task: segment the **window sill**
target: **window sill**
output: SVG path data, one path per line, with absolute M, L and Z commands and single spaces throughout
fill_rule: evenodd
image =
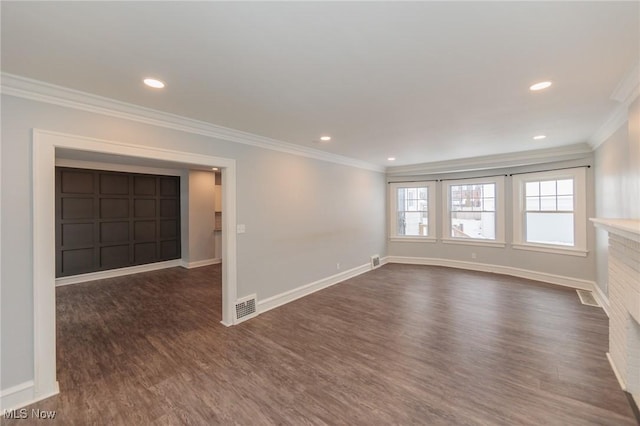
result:
M 538 245 L 530 244 L 518 243 L 520 244 L 512 244 L 511 247 L 518 250 L 524 250 L 540 252 L 555 254 L 570 255 L 571 256 L 586 257 L 589 251 L 570 247 L 555 247 Z
M 443 238 L 441 241 L 446 244 L 454 244 L 467 245 L 478 246 L 495 247 L 502 248 L 506 247 L 506 243 L 499 241 L 494 241 L 488 240 L 490 241 L 471 239 L 457 239 Z
M 391 242 L 398 242 L 419 243 L 434 243 L 437 241 L 436 238 L 430 237 L 403 237 L 395 236 L 389 238 L 390 243 Z

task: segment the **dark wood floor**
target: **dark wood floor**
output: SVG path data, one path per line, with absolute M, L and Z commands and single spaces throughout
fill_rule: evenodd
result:
M 219 324 L 220 316 L 220 265 L 190 270 L 178 268 L 58 288 L 58 377 L 62 393 L 28 408 L 57 411 L 55 424 L 112 424 L 238 424 L 243 425 L 286 424 L 377 425 L 382 424 L 523 425 L 634 425 L 633 413 L 606 359 L 608 319 L 601 309 L 581 305 L 574 290 L 504 276 L 436 267 L 388 265 L 284 306 L 229 329 Z M 25 421 L 5 421 L 6 425 L 29 423 Z

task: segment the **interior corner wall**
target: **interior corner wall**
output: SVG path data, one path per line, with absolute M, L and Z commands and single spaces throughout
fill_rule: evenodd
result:
M 215 259 L 215 242 L 214 238 L 215 216 L 215 174 L 211 172 L 195 170 L 188 171 L 188 186 L 189 190 L 188 203 L 188 231 L 189 235 L 188 242 L 188 263 L 207 261 Z
M 1 96 L 1 191 L 2 219 L 1 252 L 2 293 L 1 306 L 1 390 L 23 385 L 34 379 L 33 240 L 32 207 L 32 133 L 35 128 L 107 140 L 234 159 L 236 163 L 237 223 L 246 225 L 246 232 L 237 237 L 237 297 L 256 293 L 259 301 L 337 274 L 336 263 L 340 262 L 342 271 L 368 264 L 371 254 L 386 255 L 385 176 L 380 173 L 276 151 L 109 116 L 6 95 Z
M 595 175 L 596 209 L 595 216 L 602 218 L 627 218 L 640 219 L 640 96 L 629 107 L 628 120 L 604 142 L 595 150 Z M 607 295 L 608 257 L 608 233 L 604 230 L 596 229 L 597 283 L 601 290 Z

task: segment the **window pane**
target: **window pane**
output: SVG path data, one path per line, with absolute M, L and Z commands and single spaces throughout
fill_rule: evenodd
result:
M 428 187 L 410 187 L 408 188 L 397 188 L 396 194 L 397 198 L 397 212 L 396 235 L 401 236 L 427 236 L 428 230 L 427 222 L 428 214 Z
M 428 206 L 427 204 L 428 196 L 428 188 L 424 187 L 418 188 L 397 188 L 397 211 L 426 211 Z
M 526 196 L 535 196 L 539 195 L 539 182 L 527 182 L 526 185 Z
M 573 179 L 568 179 L 566 180 L 558 180 L 557 183 L 557 191 L 558 195 L 573 195 Z
M 540 206 L 541 210 L 546 211 L 555 211 L 556 209 L 556 199 L 555 195 L 550 197 L 540 197 Z
M 425 212 L 398 212 L 398 224 L 397 235 L 402 236 L 428 236 L 428 214 Z
M 540 183 L 540 195 L 556 195 L 556 181 L 543 181 L 541 182 Z
M 495 213 L 491 212 L 451 212 L 451 237 L 458 238 L 495 239 Z
M 450 196 L 451 204 L 450 209 L 454 211 L 461 210 L 462 206 L 461 193 L 461 187 L 459 186 L 451 186 L 450 189 Z
M 484 201 L 484 210 L 487 211 L 495 211 L 495 199 L 493 198 L 486 198 Z
M 402 211 L 406 210 L 406 193 L 405 188 L 398 188 L 397 191 L 397 211 Z
M 495 184 L 486 184 L 484 185 L 483 186 L 483 197 L 487 197 L 494 198 L 495 196 Z
M 557 201 L 557 209 L 563 211 L 573 211 L 573 196 L 558 196 Z
M 454 238 L 495 239 L 496 227 L 495 220 L 496 198 L 496 183 L 480 184 L 452 185 L 449 187 L 451 204 L 451 225 L 450 236 Z
M 531 213 L 526 213 L 526 242 L 570 246 L 574 246 L 574 218 L 572 213 L 542 213 L 535 212 Z
M 540 198 L 536 196 L 534 197 L 527 197 L 526 200 L 526 206 L 525 210 L 530 211 L 539 211 L 540 209 Z

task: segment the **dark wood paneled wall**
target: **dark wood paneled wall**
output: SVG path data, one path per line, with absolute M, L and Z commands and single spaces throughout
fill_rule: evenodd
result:
M 56 276 L 60 277 L 180 258 L 180 177 L 103 171 L 56 167 Z

